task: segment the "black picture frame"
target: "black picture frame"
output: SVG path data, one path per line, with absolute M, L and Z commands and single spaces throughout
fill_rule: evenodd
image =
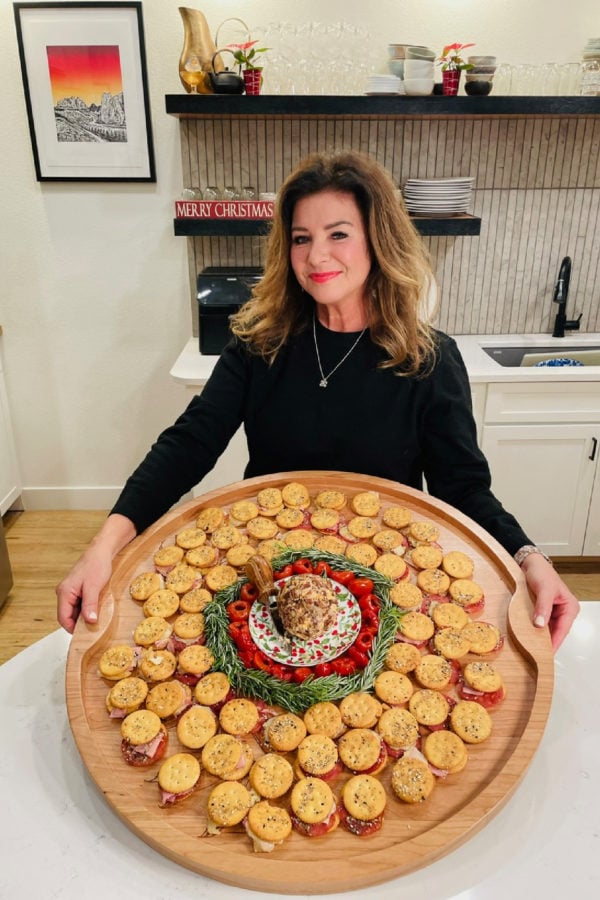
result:
M 13 3 L 22 78 L 37 181 L 63 181 L 156 182 L 156 175 L 151 123 L 142 10 L 141 2 L 63 2 L 59 3 Z

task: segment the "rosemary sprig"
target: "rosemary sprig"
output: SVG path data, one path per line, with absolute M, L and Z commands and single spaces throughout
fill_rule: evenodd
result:
M 311 675 L 301 683 L 285 682 L 262 670 L 244 668 L 228 630 L 229 621 L 226 610 L 227 605 L 237 599 L 242 585 L 247 579 L 240 579 L 232 586 L 216 594 L 204 611 L 207 644 L 215 658 L 214 668 L 227 674 L 234 690 L 241 695 L 254 697 L 297 714 L 317 702 L 340 699 L 351 692 L 370 689 L 383 666 L 386 653 L 393 641 L 402 612 L 389 601 L 389 590 L 394 585 L 392 581 L 374 570 L 350 561 L 346 557 L 312 549 L 302 551 L 294 550 L 285 551 L 272 562 L 275 570 L 302 558 L 307 558 L 314 562 L 323 561 L 335 569 L 352 571 L 358 576 L 371 578 L 374 585 L 374 592 L 381 602 L 378 633 L 375 638 L 367 667 L 349 676 L 330 675 L 316 678 Z

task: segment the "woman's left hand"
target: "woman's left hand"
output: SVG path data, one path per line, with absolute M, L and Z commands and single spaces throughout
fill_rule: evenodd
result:
M 579 602 L 566 585 L 551 564 L 540 553 L 531 553 L 524 560 L 521 567 L 526 579 L 527 584 L 535 599 L 533 618 L 534 624 L 538 627 L 549 626 L 553 649 L 556 652 L 567 635 L 580 609 Z

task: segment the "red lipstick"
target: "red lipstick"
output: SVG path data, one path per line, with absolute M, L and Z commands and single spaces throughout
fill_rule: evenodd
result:
M 317 272 L 309 274 L 309 278 L 313 281 L 319 284 L 325 283 L 332 279 L 336 277 L 340 273 L 337 271 L 330 271 L 328 272 Z

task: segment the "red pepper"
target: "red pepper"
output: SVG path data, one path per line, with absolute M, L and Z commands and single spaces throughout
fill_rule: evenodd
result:
M 254 657 L 256 650 L 255 644 L 254 647 L 242 650 L 239 650 L 238 654 L 240 659 L 246 668 L 252 668 L 254 665 Z
M 273 577 L 275 581 L 284 578 L 290 577 L 293 573 L 293 568 L 291 564 L 288 564 L 273 573 Z
M 238 650 L 240 657 L 242 651 L 256 649 L 254 642 L 252 638 L 246 621 L 239 620 L 230 623 L 228 627 L 228 631 Z
M 378 611 L 380 607 L 380 602 L 378 598 L 373 593 L 369 593 L 360 597 L 358 603 L 359 601 L 359 606 L 362 611 L 368 610 L 373 611 Z
M 354 646 L 361 650 L 363 652 L 368 653 L 372 648 L 374 638 L 373 634 L 365 630 L 361 630 L 354 644 Z
M 373 592 L 374 586 L 372 579 L 365 577 L 356 576 L 348 582 L 347 586 L 350 591 L 355 597 L 359 598 Z
M 348 656 L 344 655 L 332 661 L 332 668 L 335 673 L 344 676 L 353 674 L 357 669 L 356 662 Z
M 292 565 L 294 574 L 313 574 L 313 567 L 312 563 L 309 559 L 305 558 L 297 559 Z
M 363 669 L 368 665 L 369 660 L 368 655 L 357 647 L 356 643 L 350 647 L 347 652 L 348 656 L 355 662 L 357 667 Z
M 330 565 L 324 561 L 318 561 L 314 567 L 314 574 L 319 575 L 325 575 L 328 577 L 332 577 L 332 570 Z
M 351 571 L 347 570 L 340 571 L 336 570 L 332 570 L 331 574 L 331 578 L 335 581 L 342 585 L 346 585 L 355 578 L 355 573 Z
M 314 673 L 316 677 L 324 677 L 333 673 L 332 663 L 320 663 L 314 666 Z
M 247 602 L 251 605 L 257 598 L 258 600 L 259 592 L 258 587 L 250 582 L 246 582 L 246 583 L 242 585 L 240 592 L 240 599 Z
M 362 620 L 361 631 L 370 633 L 372 635 L 376 634 L 379 629 L 379 617 L 377 612 L 372 610 L 364 610 L 362 613 Z
M 228 632 L 230 636 L 236 645 L 239 646 L 239 642 L 243 633 L 247 632 L 249 635 L 248 625 L 243 621 L 233 621 L 228 626 Z
M 273 663 L 270 670 L 272 675 L 282 681 L 287 682 L 291 681 L 294 675 L 294 671 L 291 667 L 280 664 Z
M 243 621 L 248 619 L 250 613 L 251 605 L 249 601 L 241 598 L 232 602 L 226 608 L 227 615 L 231 621 Z
M 271 671 L 272 663 L 270 659 L 261 650 L 257 649 L 254 654 L 253 664 L 254 668 L 269 672 Z
M 294 669 L 293 678 L 293 682 L 301 683 L 314 673 L 310 667 L 298 667 Z

